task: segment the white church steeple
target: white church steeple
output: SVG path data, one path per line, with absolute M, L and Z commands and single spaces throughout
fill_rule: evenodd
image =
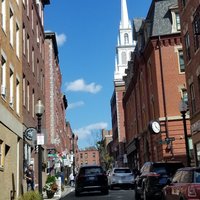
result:
M 128 28 L 129 27 L 129 23 L 128 12 L 127 7 L 126 0 L 121 0 L 121 27 L 119 28 Z
M 124 83 L 123 78 L 123 76 L 126 76 L 125 72 L 125 68 L 126 70 L 128 66 L 128 61 L 130 61 L 131 52 L 134 51 L 135 45 L 135 41 L 134 43 L 133 38 L 132 34 L 133 34 L 131 23 L 128 17 L 128 12 L 126 0 L 121 0 L 121 19 L 119 29 L 118 43 L 116 49 L 116 59 L 114 77 L 114 81 L 115 83 L 118 82 L 123 84 Z

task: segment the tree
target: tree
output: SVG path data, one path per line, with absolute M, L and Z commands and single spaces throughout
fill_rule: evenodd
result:
M 106 145 L 105 144 L 105 140 L 99 140 L 101 141 L 97 141 L 96 145 L 99 152 L 100 158 L 100 163 L 104 168 L 106 171 L 110 169 L 112 165 L 113 161 L 113 157 L 111 157 L 107 151 Z

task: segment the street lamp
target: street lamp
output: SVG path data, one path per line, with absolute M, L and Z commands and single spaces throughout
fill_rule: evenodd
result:
M 186 148 L 186 152 L 187 166 L 190 166 L 190 159 L 189 150 L 188 137 L 187 133 L 186 118 L 186 112 L 188 111 L 188 107 L 186 103 L 182 100 L 180 103 L 180 107 L 179 108 L 180 112 L 182 115 L 183 120 L 184 132 L 185 144 Z
M 41 144 L 38 144 L 38 183 L 39 193 L 42 194 L 42 153 Z M 37 133 L 38 135 L 41 134 L 41 122 L 42 116 L 44 112 L 44 106 L 41 101 L 42 100 L 38 100 L 37 104 L 35 106 L 35 113 L 37 117 L 38 122 L 37 127 Z
M 74 140 L 75 136 L 73 132 L 72 137 L 72 144 L 73 158 L 73 175 L 75 178 L 75 147 Z

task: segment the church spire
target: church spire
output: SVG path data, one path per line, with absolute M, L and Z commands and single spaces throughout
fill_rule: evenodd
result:
M 122 29 L 127 28 L 129 28 L 129 22 L 128 13 L 126 0 L 121 0 L 121 27 Z

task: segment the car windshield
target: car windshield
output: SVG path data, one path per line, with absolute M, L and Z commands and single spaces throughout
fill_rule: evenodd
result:
M 99 174 L 103 173 L 103 169 L 99 167 L 91 167 L 87 168 L 83 168 L 80 170 L 80 174 L 83 175 L 90 175 Z
M 115 168 L 114 173 L 131 173 L 131 170 L 129 169 L 116 169 Z

